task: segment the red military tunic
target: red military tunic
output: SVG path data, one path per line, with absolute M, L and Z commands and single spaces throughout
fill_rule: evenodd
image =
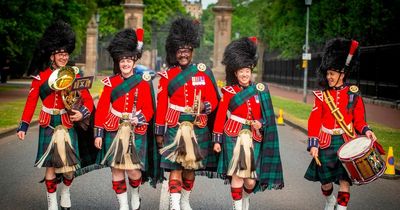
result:
M 220 102 L 214 124 L 213 137 L 213 141 L 220 143 L 222 142 L 222 136 L 223 132 L 227 135 L 231 137 L 237 137 L 242 128 L 243 125 L 250 125 L 249 123 L 253 120 L 262 121 L 261 105 L 257 95 L 255 95 L 241 105 L 230 113 L 231 114 L 227 116 L 229 103 L 236 93 L 240 92 L 242 89 L 238 84 L 233 86 L 226 86 L 221 89 L 223 96 Z M 253 128 L 253 139 L 257 141 L 261 141 L 262 137 L 260 134 L 259 136 Z
M 117 131 L 119 127 L 121 116 L 115 113 L 126 114 L 131 114 L 134 106 L 135 96 L 137 90 L 136 108 L 136 112 L 131 118 L 135 116 L 138 117 L 139 122 L 142 123 L 148 122 L 152 117 L 154 113 L 152 97 L 150 84 L 146 81 L 142 80 L 133 88 L 122 96 L 111 102 L 111 94 L 114 88 L 123 83 L 124 79 L 121 75 L 117 75 L 105 78 L 102 81 L 105 85 L 101 96 L 99 100 L 95 117 L 95 129 L 96 127 L 95 136 L 98 137 L 103 137 L 104 128 L 107 131 Z M 147 132 L 147 125 L 135 126 L 135 133 L 143 135 Z
M 350 140 L 350 136 L 344 133 L 337 122 L 327 104 L 324 100 L 323 91 L 313 91 L 315 98 L 314 106 L 309 118 L 308 123 L 309 148 L 313 146 L 319 147 L 322 149 L 329 147 L 331 140 L 331 135 L 342 135 L 345 140 L 346 141 Z M 358 95 L 357 91 L 351 92 L 348 85 L 346 85 L 336 89 L 329 89 L 329 91 L 334 100 L 334 102 L 344 117 L 344 121 L 346 125 L 352 124 L 352 125 L 357 132 L 363 134 L 369 129 L 365 119 L 365 108 L 361 96 Z M 348 107 L 350 102 L 352 107 Z M 332 133 L 336 132 L 336 134 Z
M 61 91 L 51 91 L 51 93 L 45 97 L 47 98 L 42 99 L 42 110 L 39 116 L 39 123 L 42 127 L 46 127 L 49 125 L 51 118 L 51 114 L 46 112 L 51 112 L 54 114 L 61 114 L 62 125 L 68 128 L 72 128 L 73 124 L 70 120 L 68 115 L 65 111 L 65 107 L 62 98 Z M 33 82 L 32 80 L 31 88 L 29 92 L 24 110 L 21 121 L 22 123 L 19 129 L 26 132 L 27 128 L 32 119 L 34 112 L 36 108 L 38 99 L 40 94 L 40 89 L 41 85 L 47 82 L 52 72 L 51 68 L 47 68 L 47 69 L 39 73 L 39 75 L 35 76 Z M 80 91 L 83 102 L 83 106 L 78 110 L 83 114 L 83 118 L 88 117 L 92 111 L 94 106 L 92 98 L 88 90 L 82 90 Z M 76 77 L 78 78 L 81 76 L 77 73 Z
M 207 114 L 211 113 L 216 108 L 218 103 L 217 94 L 211 80 L 205 72 L 199 70 L 190 80 L 180 87 L 170 96 L 168 96 L 168 85 L 178 74 L 182 72 L 181 68 L 176 66 L 169 69 L 169 70 L 158 73 L 161 77 L 158 88 L 157 101 L 156 127 L 155 132 L 158 135 L 163 135 L 164 133 L 165 126 L 171 127 L 175 127 L 182 111 L 177 111 L 178 107 L 192 107 L 194 102 L 194 92 L 199 93 L 201 90 L 201 102 L 203 102 L 205 106 L 205 112 L 200 117 L 203 125 L 205 126 L 207 121 Z M 175 109 L 171 108 L 173 105 Z

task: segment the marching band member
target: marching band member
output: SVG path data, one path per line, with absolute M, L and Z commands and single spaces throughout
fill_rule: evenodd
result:
M 326 199 L 325 210 L 333 210 L 337 204 L 337 210 L 346 210 L 350 197 L 350 187 L 352 183 L 345 169 L 338 158 L 337 153 L 338 149 L 346 142 L 357 137 L 358 133 L 364 135 L 376 142 L 376 137 L 365 121 L 365 108 L 357 86 L 347 84 L 346 80 L 350 72 L 358 67 L 359 58 L 358 41 L 339 38 L 329 40 L 326 44 L 321 64 L 318 70 L 322 80 L 320 84 L 324 90 L 313 91 L 315 98 L 314 105 L 308 121 L 308 145 L 307 149 L 312 157 L 314 158 L 306 171 L 305 178 L 311 181 L 319 181 L 321 184 L 321 190 Z M 333 194 L 333 182 L 340 185 L 337 200 Z M 378 148 L 383 153 L 382 149 Z
M 249 209 L 249 197 L 252 192 L 273 188 L 280 189 L 284 186 L 282 169 L 279 150 L 279 142 L 275 117 L 268 88 L 266 84 L 260 83 L 255 84 L 251 80 L 252 72 L 257 63 L 256 44 L 256 37 L 245 37 L 238 40 L 233 41 L 226 47 L 222 63 L 226 66 L 226 81 L 228 86 L 222 88 L 223 95 L 218 107 L 213 133 L 214 151 L 220 153 L 218 168 L 218 173 L 230 181 L 231 187 L 231 194 L 233 201 L 233 208 L 238 210 Z
M 195 170 L 206 168 L 213 164 L 216 166 L 215 156 L 212 151 L 211 139 L 207 123 L 208 115 L 217 107 L 218 99 L 216 85 L 212 71 L 202 63 L 196 64 L 192 63 L 193 49 L 199 46 L 200 39 L 198 29 L 198 23 L 183 18 L 179 18 L 173 22 L 168 36 L 166 42 L 167 62 L 169 69 L 159 73 L 161 77 L 158 88 L 155 135 L 157 135 L 157 142 L 161 147 L 166 146 L 160 149 L 161 156 L 161 167 L 170 172 L 169 180 L 170 206 L 170 210 L 190 209 L 189 196 L 194 184 L 195 174 Z M 213 155 L 214 161 L 210 160 Z
M 111 167 L 112 177 L 112 188 L 116 193 L 120 210 L 129 210 L 128 197 L 125 176 L 126 171 L 131 189 L 131 209 L 139 209 L 141 203 L 139 193 L 139 187 L 142 182 L 148 181 L 150 171 L 149 166 L 152 158 L 148 152 L 154 140 L 148 132 L 151 127 L 149 124 L 153 117 L 154 111 L 154 96 L 151 81 L 151 76 L 147 73 L 142 75 L 135 74 L 134 67 L 137 60 L 141 58 L 143 43 L 143 30 L 126 29 L 117 33 L 111 42 L 107 49 L 114 61 L 114 76 L 107 77 L 101 81 L 104 83 L 104 88 L 98 103 L 97 111 L 95 117 L 95 146 L 100 150 L 97 159 L 97 163 Z
M 38 102 L 39 96 L 42 101 L 42 109 L 39 116 L 39 140 L 37 156 L 35 166 L 39 168 L 43 166 L 46 167 L 45 180 L 47 191 L 48 209 L 57 210 L 58 208 L 56 193 L 58 181 L 55 174 L 62 174 L 63 186 L 61 190 L 61 199 L 60 203 L 62 210 L 71 208 L 70 189 L 74 176 L 74 171 L 80 167 L 78 143 L 77 134 L 73 126 L 77 123 L 89 117 L 93 109 L 93 100 L 88 90 L 79 90 L 83 104 L 79 110 L 71 109 L 72 114 L 68 113 L 63 102 L 63 91 L 53 88 L 63 83 L 68 84 L 74 76 L 80 77 L 79 69 L 74 68 L 72 73 L 77 75 L 64 75 L 64 77 L 57 77 L 56 84 L 52 83 L 49 79 L 53 72 L 57 75 L 57 71 L 66 66 L 69 60 L 69 56 L 75 48 L 75 35 L 70 26 L 66 23 L 62 21 L 57 21 L 48 27 L 39 43 L 37 56 L 32 68 L 36 69 L 41 71 L 34 77 L 17 133 L 19 139 L 24 140 L 27 131 Z M 50 65 L 46 68 L 42 70 L 42 65 L 50 61 Z

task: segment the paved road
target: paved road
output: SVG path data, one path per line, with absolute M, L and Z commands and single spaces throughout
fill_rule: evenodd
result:
M 0 209 L 20 210 L 31 209 L 46 209 L 45 185 L 38 182 L 44 174 L 44 169 L 33 168 L 33 163 L 36 153 L 38 129 L 34 127 L 29 132 L 26 140 L 22 142 L 11 136 L 0 139 L 0 164 L 1 168 L 0 175 Z M 304 134 L 288 126 L 283 126 L 278 128 L 281 141 L 281 152 L 286 186 L 283 190 L 258 193 L 252 197 L 252 209 L 297 210 L 322 209 L 324 201 L 319 190 L 319 184 L 306 181 L 303 176 L 310 159 L 305 150 Z M 111 186 L 111 174 L 109 169 L 101 169 L 77 178 L 73 183 L 72 192 L 73 209 L 117 209 L 118 204 Z M 400 209 L 400 180 L 390 180 L 380 179 L 368 185 L 353 187 L 350 201 L 349 209 L 359 210 Z M 194 191 L 192 195 L 192 209 L 231 209 L 231 200 L 229 192 L 229 186 L 223 184 L 223 180 L 213 180 L 203 177 L 197 177 Z M 160 184 L 154 189 L 146 185 L 140 188 L 143 197 L 142 209 L 167 209 L 168 198 L 164 188 Z

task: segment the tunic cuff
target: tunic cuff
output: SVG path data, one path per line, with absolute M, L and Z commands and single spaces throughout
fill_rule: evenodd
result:
M 370 126 L 364 126 L 361 133 L 363 135 L 365 135 L 367 131 L 371 130 L 369 131 L 371 131 L 373 130 L 368 127 Z
M 319 139 L 315 137 L 310 137 L 308 140 L 307 152 L 308 151 L 310 151 L 311 147 L 315 147 L 318 148 L 319 146 Z
M 220 143 L 221 145 L 222 141 L 222 134 L 220 133 L 214 133 L 213 131 L 212 138 L 212 142 L 215 143 Z
M 83 119 L 84 119 L 90 116 L 91 113 L 90 112 L 88 108 L 84 106 L 81 106 L 79 110 L 79 112 L 81 112 L 83 116 L 82 120 Z
M 147 122 L 145 117 L 143 113 L 140 113 L 135 116 L 138 118 L 138 124 L 143 124 Z
M 94 129 L 94 136 L 95 138 L 99 137 L 104 138 L 104 128 L 96 127 Z
M 210 114 L 212 110 L 212 106 L 210 102 L 206 101 L 204 103 L 205 108 L 204 111 L 205 109 L 205 114 Z
M 155 127 L 155 135 L 164 135 L 165 131 L 165 126 L 156 124 Z
M 22 131 L 26 133 L 29 127 L 29 124 L 25 122 L 21 121 L 17 129 L 17 132 Z

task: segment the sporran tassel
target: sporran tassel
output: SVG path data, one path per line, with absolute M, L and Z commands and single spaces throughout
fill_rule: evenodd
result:
M 238 164 L 240 170 L 246 170 L 247 168 L 246 161 L 246 157 L 243 145 L 240 145 L 239 161 Z
M 250 130 L 245 129 L 240 131 L 234 149 L 232 158 L 229 166 L 227 176 L 231 176 L 234 174 L 242 178 L 255 178 L 255 171 L 252 170 L 255 168 L 254 159 L 254 151 L 252 151 L 253 143 L 252 134 Z
M 128 151 L 129 151 L 129 155 L 131 159 L 131 162 L 134 164 L 139 164 L 141 163 L 140 158 L 136 151 L 136 146 L 133 141 L 133 139 L 131 139 L 130 148 Z M 134 135 L 136 134 L 131 134 Z
M 72 148 L 68 142 L 65 142 L 66 158 L 66 163 L 67 161 L 66 165 L 68 166 L 72 166 L 78 164 L 77 157 L 76 153 L 75 152 Z
M 115 160 L 113 161 L 117 164 L 124 164 L 125 162 L 123 156 L 124 155 L 122 139 L 119 139 L 118 142 L 117 151 L 115 155 Z
M 178 143 L 178 145 L 176 149 L 176 152 L 178 156 L 185 156 L 187 154 L 186 151 L 186 145 L 184 140 L 183 137 L 181 137 Z
M 193 123 L 185 121 L 180 124 L 178 130 L 173 143 L 161 149 L 160 152 L 162 154 L 169 149 L 176 145 L 177 145 L 174 151 L 169 154 L 166 158 L 173 162 L 180 163 L 186 169 L 193 169 L 195 170 L 199 168 L 203 167 L 201 161 L 203 158 L 201 155 L 197 142 L 193 128 Z
M 59 153 L 58 147 L 58 143 L 56 143 L 58 142 L 54 143 L 53 149 L 51 150 L 53 150 L 53 154 L 51 158 L 51 162 L 53 167 L 58 168 L 60 168 L 64 166 L 64 164 Z
M 255 171 L 256 169 L 255 162 L 254 149 L 252 146 L 250 149 L 251 163 L 251 168 L 250 166 L 251 170 L 251 171 Z
M 195 139 L 195 138 L 192 137 L 191 139 L 192 141 L 193 146 L 194 144 L 194 152 L 196 159 L 196 161 L 200 161 L 204 159 L 203 155 L 202 155 L 199 147 Z

